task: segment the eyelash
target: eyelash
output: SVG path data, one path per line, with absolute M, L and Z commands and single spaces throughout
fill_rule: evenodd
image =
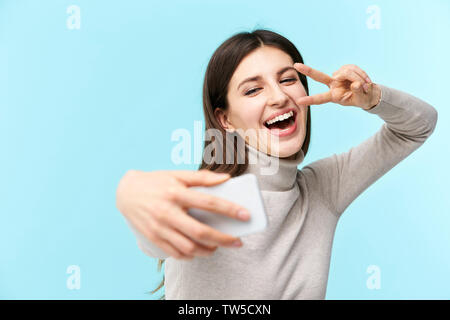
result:
M 257 88 L 253 88 L 255 89 L 251 89 L 246 92 L 245 91 L 245 95 L 248 95 L 254 92 L 255 92 L 256 89 L 259 89 Z M 283 83 L 285 81 L 295 81 L 298 79 L 294 78 L 287 78 L 289 79 L 285 79 L 280 82 Z

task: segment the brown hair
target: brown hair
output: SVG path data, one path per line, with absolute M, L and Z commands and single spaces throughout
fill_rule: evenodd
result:
M 241 175 L 247 168 L 248 164 L 248 157 L 246 147 L 244 154 L 238 153 L 242 151 L 237 146 L 236 139 L 240 139 L 236 132 L 232 133 L 226 131 L 220 124 L 220 123 L 213 113 L 217 107 L 227 111 L 228 105 L 227 96 L 229 83 L 234 72 L 242 60 L 249 54 L 258 48 L 265 46 L 271 46 L 280 49 L 289 55 L 293 61 L 303 63 L 303 59 L 300 53 L 294 45 L 289 40 L 277 33 L 268 30 L 258 29 L 251 32 L 241 32 L 232 36 L 221 44 L 213 54 L 208 64 L 204 79 L 203 88 L 203 111 L 205 119 L 205 133 L 210 129 L 218 129 L 222 134 L 222 141 L 214 139 L 208 140 L 206 135 L 203 153 L 207 147 L 212 150 L 223 150 L 222 154 L 223 158 L 227 158 L 227 152 L 230 151 L 235 161 L 225 161 L 225 159 L 220 159 L 214 158 L 211 163 L 206 163 L 203 156 L 199 169 L 206 169 L 220 173 L 224 172 L 229 174 L 233 177 Z M 310 141 L 311 125 L 310 109 L 308 106 L 306 126 L 306 134 L 304 142 L 301 148 L 306 157 Z M 306 93 L 309 95 L 307 80 L 306 76 L 298 72 L 300 80 L 305 89 Z M 152 294 L 159 290 L 164 284 L 165 276 L 157 288 L 151 292 Z M 160 271 L 164 260 L 159 258 L 158 263 L 158 271 Z M 237 161 L 239 157 L 245 157 L 245 162 Z M 232 145 L 234 150 L 225 149 L 227 145 Z M 160 299 L 165 299 L 164 294 Z

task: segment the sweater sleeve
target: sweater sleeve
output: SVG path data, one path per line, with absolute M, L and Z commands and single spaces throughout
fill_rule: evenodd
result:
M 378 85 L 381 89 L 381 101 L 370 110 L 359 109 L 365 112 L 378 115 L 385 122 L 376 133 L 358 145 L 345 152 L 321 159 L 305 166 L 302 170 L 307 177 L 309 187 L 323 200 L 330 210 L 339 217 L 354 200 L 359 195 L 384 174 L 422 145 L 435 129 L 437 118 L 437 112 L 435 108 L 423 101 L 407 93 L 381 85 Z
M 132 225 L 132 223 L 125 218 L 125 220 L 132 231 L 136 238 L 137 244 L 140 250 L 147 255 L 152 258 L 165 259 L 169 257 L 169 255 L 167 254 L 148 239 Z

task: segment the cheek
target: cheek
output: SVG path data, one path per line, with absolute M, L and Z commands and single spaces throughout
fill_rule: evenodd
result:
M 299 82 L 298 84 L 290 86 L 288 86 L 286 90 L 287 90 L 289 94 L 293 99 L 297 99 L 303 97 L 307 95 L 305 90 L 302 84 Z
M 247 105 L 248 108 L 245 113 L 242 114 L 242 118 L 243 126 L 247 128 L 257 128 L 261 119 L 262 115 L 262 108 L 252 108 L 248 106 Z
M 255 97 L 255 98 L 251 99 L 247 99 L 240 102 L 238 107 L 234 115 L 235 121 L 236 124 L 243 128 L 257 128 L 262 118 L 264 107 L 264 103 Z

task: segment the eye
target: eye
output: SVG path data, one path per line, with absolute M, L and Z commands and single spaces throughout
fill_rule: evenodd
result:
M 281 83 L 288 82 L 295 82 L 298 80 L 295 78 L 286 78 L 288 79 L 284 79 L 280 81 Z M 245 95 L 249 95 L 255 92 L 261 88 L 253 88 L 255 89 L 251 89 L 244 93 Z
M 289 79 L 285 79 L 281 81 L 281 83 L 289 81 L 295 82 L 297 79 L 295 78 L 287 78 Z
M 246 93 L 245 91 L 245 95 L 249 95 L 255 92 L 257 92 L 255 91 L 259 89 L 260 88 L 255 88 L 250 90 L 249 89 Z

